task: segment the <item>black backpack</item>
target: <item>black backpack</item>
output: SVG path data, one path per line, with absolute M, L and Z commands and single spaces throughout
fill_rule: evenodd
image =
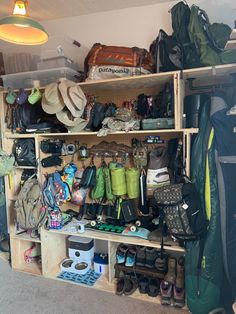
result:
M 190 40 L 188 29 L 188 27 L 190 19 L 190 13 L 191 13 L 190 9 L 188 5 L 181 1 L 172 7 L 171 11 L 172 23 L 173 32 L 172 36 L 178 43 L 180 45 L 183 52 L 183 67 L 186 68 L 192 68 L 201 66 L 200 59 L 199 55 L 195 46 Z
M 30 139 L 21 139 L 17 140 L 14 148 L 14 152 L 16 164 L 19 166 L 32 166 L 36 167 L 37 163 L 36 162 L 35 147 L 35 143 L 34 139 L 28 138 Z
M 181 47 L 172 36 L 167 35 L 163 30 L 160 30 L 159 33 L 158 37 L 154 40 L 150 46 L 150 52 L 153 59 L 154 68 L 154 72 L 158 73 L 161 72 L 173 71 L 182 69 L 183 67 L 182 57 L 183 53 Z

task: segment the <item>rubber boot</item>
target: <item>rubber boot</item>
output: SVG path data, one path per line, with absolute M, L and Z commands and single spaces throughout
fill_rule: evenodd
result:
M 176 258 L 172 257 L 169 257 L 168 260 L 168 271 L 165 277 L 165 281 L 174 285 L 176 280 Z

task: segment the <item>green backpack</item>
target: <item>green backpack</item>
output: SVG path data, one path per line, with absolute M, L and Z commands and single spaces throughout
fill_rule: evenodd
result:
M 236 50 L 227 51 L 223 51 L 223 43 L 227 42 L 230 34 L 229 28 L 230 27 L 222 23 L 216 23 L 211 25 L 208 17 L 205 11 L 201 9 L 196 5 L 192 5 L 191 10 L 190 19 L 188 29 L 190 40 L 196 47 L 200 57 L 200 61 L 203 65 L 208 66 L 212 66 L 222 64 L 232 63 L 236 62 Z

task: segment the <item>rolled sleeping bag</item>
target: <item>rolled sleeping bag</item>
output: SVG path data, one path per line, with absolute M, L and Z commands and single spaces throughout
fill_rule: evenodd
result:
M 112 190 L 112 194 L 118 196 L 125 195 L 127 192 L 126 180 L 125 173 L 125 169 L 123 168 L 116 168 L 111 170 L 111 174 Z
M 128 168 L 126 171 L 126 178 L 127 192 L 129 199 L 135 199 L 139 197 L 140 193 L 140 186 L 139 182 L 140 174 L 140 170 L 137 168 Z

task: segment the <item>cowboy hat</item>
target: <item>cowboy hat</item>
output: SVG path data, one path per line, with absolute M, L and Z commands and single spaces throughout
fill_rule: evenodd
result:
M 74 127 L 83 122 L 84 122 L 85 126 L 87 125 L 87 121 L 83 119 L 80 117 L 74 117 L 72 116 L 70 111 L 66 108 L 63 109 L 63 110 L 57 113 L 56 114 L 57 119 L 61 122 L 67 127 Z

